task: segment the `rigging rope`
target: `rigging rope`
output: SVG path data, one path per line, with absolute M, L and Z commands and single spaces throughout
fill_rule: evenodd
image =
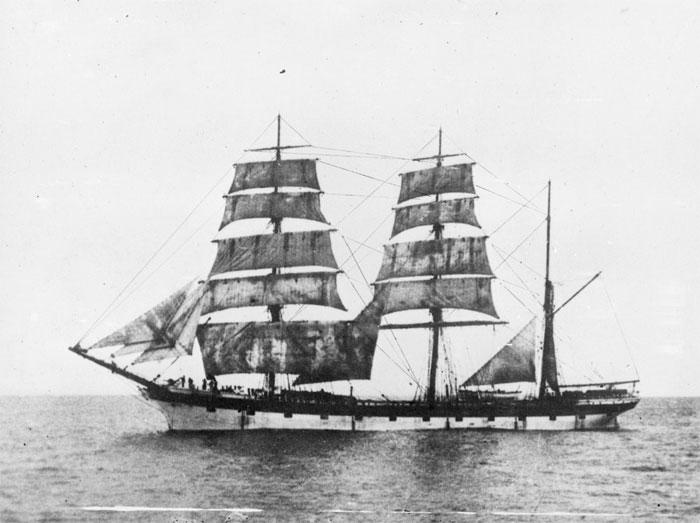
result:
M 313 148 L 323 150 L 342 152 L 363 155 L 367 157 L 373 157 L 381 159 L 386 159 L 399 160 L 410 161 L 413 159 L 404 157 L 392 155 L 381 153 L 377 153 L 358 151 L 347 149 L 326 147 L 316 146 L 312 146 Z
M 525 207 L 546 216 L 547 214 L 538 209 L 529 205 L 523 204 L 518 201 L 501 194 L 478 184 L 475 184 L 476 187 L 501 198 L 514 204 Z
M 360 159 L 383 160 L 390 160 L 403 159 L 398 157 L 385 157 L 369 155 L 357 154 L 348 154 L 326 153 L 314 151 L 314 156 L 326 157 L 333 158 L 351 158 Z M 299 156 L 304 155 L 308 155 L 308 153 L 301 152 L 287 151 L 286 154 L 297 155 Z M 318 147 L 311 145 L 307 146 L 314 149 L 318 149 Z
M 414 377 L 417 381 L 415 374 L 406 355 L 393 330 L 394 329 L 390 329 L 391 334 L 396 342 L 396 346 L 398 349 L 409 371 Z M 346 246 L 350 252 L 351 256 L 355 263 L 367 287 L 370 287 L 370 284 L 365 275 L 351 248 L 348 243 L 346 238 L 341 234 Z M 362 297 L 358 294 L 363 302 Z
M 307 139 L 295 128 L 285 119 L 280 115 L 280 120 L 283 122 L 307 144 L 308 146 L 313 147 L 308 139 Z
M 514 298 L 531 314 L 536 316 L 536 313 L 529 308 L 518 296 L 505 285 L 501 286 Z M 501 282 L 501 280 L 499 279 L 495 281 Z
M 403 169 L 404 167 L 409 161 L 406 161 L 396 170 L 383 180 L 375 178 L 365 174 L 343 168 L 342 169 L 352 173 L 357 174 L 380 181 L 381 183 L 374 188 L 370 193 L 342 217 L 338 224 L 342 223 L 346 218 L 361 206 L 383 186 L 388 183 L 390 179 Z M 435 135 L 424 145 L 417 151 L 417 155 L 424 150 L 429 145 L 433 142 L 437 135 Z M 322 162 L 331 166 L 335 166 L 326 162 Z
M 105 316 L 113 311 L 115 303 L 119 302 L 119 306 L 135 292 L 154 274 L 166 263 L 205 225 L 209 222 L 210 218 L 201 225 L 160 264 L 152 271 L 123 299 L 118 301 L 134 283 L 156 257 L 189 220 L 197 210 L 229 173 L 230 167 L 216 182 L 214 186 L 201 198 L 190 212 L 168 237 L 120 292 L 103 313 L 90 327 L 80 340 L 81 342 Z M 397 188 L 399 184 L 388 182 L 395 173 L 384 179 L 379 178 L 360 172 L 319 160 L 319 162 L 366 178 L 380 182 L 368 195 L 352 195 L 364 198 L 344 215 L 338 223 L 342 223 L 346 219 L 370 198 L 386 183 Z M 360 152 L 347 149 L 339 149 L 312 146 L 308 140 L 288 122 L 282 119 L 286 125 L 311 147 L 322 150 L 345 152 L 364 155 L 362 157 L 385 159 L 406 160 L 397 171 L 398 173 L 411 159 L 383 154 Z M 410 372 L 406 372 L 391 356 L 378 345 L 377 346 L 400 370 L 415 382 L 416 386 L 423 388 L 412 369 L 408 360 L 392 330 L 393 336 Z M 523 204 L 487 188 L 477 185 L 481 189 L 519 205 L 519 209 L 497 228 L 495 232 L 499 230 L 525 207 L 541 212 L 541 211 L 528 205 L 542 190 Z M 393 213 L 391 211 L 368 236 L 362 242 L 352 239 L 351 240 L 369 249 L 381 252 L 364 243 L 375 234 L 383 224 Z M 370 286 L 354 254 L 360 247 L 353 251 L 343 236 L 346 245 L 350 252 L 350 257 L 342 263 L 341 267 L 345 265 L 350 259 L 354 260 L 365 283 Z M 254 141 L 251 146 L 255 145 L 276 120 L 272 120 Z M 434 141 L 437 135 L 434 135 L 418 152 L 418 154 Z M 525 197 L 505 182 L 510 189 L 525 200 Z M 493 172 L 481 164 L 482 168 L 501 181 Z M 524 242 L 527 238 L 505 258 L 504 263 Z M 352 282 L 350 283 L 362 301 L 362 297 Z M 243 158 L 244 153 L 236 162 Z M 467 157 L 472 158 L 468 154 L 464 153 Z M 175 364 L 176 358 L 171 364 Z M 301 309 L 294 315 L 299 313 Z
M 357 193 L 350 193 L 328 192 L 323 192 L 324 195 L 336 196 L 351 197 L 361 197 L 363 198 L 367 196 L 365 194 Z M 389 196 L 378 196 L 376 195 L 371 197 L 373 198 L 384 199 L 393 199 L 393 197 Z
M 361 246 L 378 253 L 383 255 L 383 251 L 376 248 L 360 241 L 352 238 L 351 237 L 343 236 L 343 237 L 348 239 L 360 245 Z
M 194 231 L 177 246 L 175 250 L 170 253 L 158 266 L 151 270 L 139 284 L 132 288 L 130 292 L 125 295 L 113 309 L 114 310 L 118 309 L 121 306 L 132 296 L 148 282 L 151 277 L 152 277 L 178 253 L 184 246 L 188 244 L 191 239 L 204 228 L 204 226 L 208 225 L 213 217 L 220 213 L 218 210 L 209 215 L 206 220 L 199 225 Z
M 100 316 L 91 324 L 87 330 L 79 340 L 77 344 L 80 344 L 104 318 L 114 310 L 114 306 L 119 299 L 123 296 L 126 291 L 138 278 L 165 247 L 170 241 L 182 228 L 194 213 L 209 196 L 218 186 L 224 178 L 228 176 L 231 169 L 230 167 L 217 181 L 213 187 L 201 198 L 184 219 L 159 246 L 143 265 L 108 305 Z
M 104 318 L 114 310 L 113 306 L 134 282 L 139 277 L 170 241 L 182 228 L 210 195 L 229 174 L 231 167 L 229 167 L 223 175 L 216 180 L 216 181 L 199 201 L 195 205 L 186 216 L 175 228 L 171 233 L 159 246 L 143 265 L 121 290 L 92 324 L 78 341 L 79 345 Z M 251 148 L 262 137 L 277 119 L 273 119 L 258 136 L 251 145 Z M 243 153 L 236 162 L 240 161 L 246 153 Z
M 490 233 L 491 237 L 496 233 L 511 220 L 531 202 L 544 191 L 548 187 L 546 185 L 526 202 L 522 205 L 511 215 Z
M 533 268 L 531 266 L 527 264 L 521 259 L 514 256 L 511 256 L 512 260 L 518 263 L 528 270 L 539 279 L 543 280 L 544 282 L 545 276 L 545 275 Z M 554 282 L 558 284 L 561 282 Z
M 503 265 L 522 245 L 543 225 L 546 223 L 546 219 L 544 219 L 508 254 L 496 268 L 497 269 Z
M 610 304 L 612 310 L 622 338 L 625 345 L 635 373 L 635 378 L 639 380 L 639 373 L 634 359 L 632 353 L 631 348 L 629 344 L 626 336 L 623 329 L 610 295 L 608 292 L 603 278 L 601 278 L 603 289 L 605 293 Z
M 362 177 L 381 182 L 379 186 L 366 196 L 365 200 L 373 196 L 376 191 L 383 185 L 387 185 L 400 188 L 400 184 L 389 182 L 390 177 L 385 179 L 383 179 L 355 170 L 333 164 L 324 160 L 319 159 L 318 162 Z M 519 206 L 518 213 L 522 208 L 526 208 L 542 214 L 546 214 L 536 208 L 529 205 L 529 203 L 534 197 L 530 200 L 524 203 L 515 200 L 493 190 L 478 184 L 473 184 L 478 188 Z M 401 171 L 407 162 L 405 162 L 396 172 L 391 175 L 396 174 Z M 433 137 L 418 153 L 427 147 L 434 139 Z M 433 193 L 425 193 L 425 196 L 429 196 Z M 364 200 L 358 204 L 358 206 L 365 202 Z M 351 213 L 356 209 L 353 209 L 349 212 Z
M 367 178 L 376 181 L 382 182 L 382 184 L 390 185 L 395 187 L 399 187 L 399 184 L 389 182 L 387 180 L 391 178 L 383 179 L 355 170 L 344 167 L 322 160 L 318 160 L 318 162 L 340 170 L 341 170 Z M 391 177 L 396 173 L 392 173 Z
M 384 180 L 376 179 L 381 182 L 368 195 L 342 217 L 338 223 L 341 223 L 351 214 L 373 195 L 393 176 L 403 168 L 407 162 L 404 162 L 401 167 L 390 175 Z M 414 377 L 409 374 L 397 363 L 390 357 L 386 351 L 377 344 L 376 347 L 387 356 L 392 363 L 400 370 L 415 382 L 417 386 L 422 388 L 422 386 Z M 364 243 L 375 234 L 388 218 L 392 216 L 393 212 L 389 212 L 379 223 L 375 229 L 368 235 L 362 243 Z M 351 256 L 347 258 L 338 266 L 342 268 L 349 260 L 354 258 L 355 251 L 350 249 Z M 434 141 L 437 136 L 437 134 L 417 151 L 418 154 Z M 290 319 L 294 319 L 305 307 L 303 304 Z M 302 139 L 306 140 L 299 132 L 295 130 Z M 320 160 L 319 162 L 334 166 Z M 340 167 L 338 168 L 352 172 L 347 169 Z M 354 174 L 361 174 L 358 171 Z M 362 175 L 371 178 L 369 175 Z M 360 296 L 356 288 L 355 290 Z
M 466 156 L 474 162 L 479 164 L 480 167 L 490 174 L 497 180 L 502 183 L 517 195 L 524 200 L 528 199 L 522 194 L 522 193 L 510 185 L 510 183 L 496 175 L 493 171 L 486 167 L 483 163 L 479 162 L 455 142 L 450 135 L 444 134 L 442 135 L 448 138 L 447 139 L 451 141 L 456 148 L 464 155 Z M 538 209 L 534 209 L 543 214 L 547 214 L 542 211 Z
M 534 300 L 539 303 L 539 298 L 537 294 L 533 291 L 521 277 L 513 268 L 503 256 L 498 248 L 494 246 L 494 249 L 499 256 L 503 259 L 503 263 L 507 266 L 520 282 L 524 286 L 524 290 L 528 291 Z

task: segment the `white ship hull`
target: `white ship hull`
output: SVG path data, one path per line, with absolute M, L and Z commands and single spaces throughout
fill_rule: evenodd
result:
M 393 419 L 388 417 L 366 416 L 297 414 L 287 415 L 283 413 L 258 411 L 252 414 L 232 409 L 218 409 L 209 412 L 206 407 L 152 400 L 165 416 L 169 429 L 175 431 L 226 431 L 249 430 L 304 430 L 327 431 L 392 431 L 423 430 L 495 430 L 526 431 L 613 430 L 619 428 L 616 414 L 588 414 L 584 417 L 574 415 L 552 416 L 529 416 L 523 420 L 513 416 L 479 417 L 450 418 L 440 417 L 423 418 L 419 417 L 398 416 Z

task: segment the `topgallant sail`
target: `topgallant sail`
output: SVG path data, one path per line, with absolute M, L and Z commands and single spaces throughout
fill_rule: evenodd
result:
M 310 306 L 339 311 L 347 309 L 338 291 L 337 278 L 341 272 L 332 247 L 332 229 L 321 209 L 321 192 L 315 159 L 282 159 L 282 151 L 293 146 L 280 145 L 280 117 L 277 118 L 277 145 L 255 151 L 274 151 L 274 160 L 236 164 L 219 230 L 242 220 L 267 219 L 272 232 L 214 239 L 218 251 L 206 280 L 194 280 L 120 329 L 85 347 L 77 344 L 69 350 L 137 383 L 144 397 L 164 412 L 170 430 L 247 430 L 251 429 L 378 430 L 457 429 L 546 430 L 617 429 L 617 416 L 638 404 L 637 394 L 616 386 L 631 382 L 559 385 L 554 336 L 554 291 L 549 275 L 550 213 L 548 196 L 543 344 L 537 342 L 535 318 L 527 323 L 515 336 L 460 385 L 448 380 L 444 392 L 437 386 L 440 346 L 447 335 L 504 324 L 497 312 L 490 287 L 495 277 L 487 253 L 487 236 L 482 233 L 475 211 L 476 194 L 471 163 L 442 165 L 450 155 L 442 153 L 442 130 L 437 155 L 415 160 L 436 162 L 432 167 L 402 173 L 390 242 L 384 246 L 382 264 L 374 284 L 374 297 L 353 319 L 298 319 L 293 307 Z M 380 332 L 428 332 L 428 373 L 423 394 L 408 401 L 364 399 L 350 392 L 344 395 L 306 390 L 302 385 L 370 379 L 383 371 L 374 365 Z M 194 355 L 197 347 L 207 379 L 202 383 L 146 378 L 131 368 Z M 219 387 L 216 376 L 265 375 L 265 388 Z M 539 381 L 537 395 L 505 394 L 495 387 L 516 383 L 534 384 Z M 406 232 L 429 226 L 429 239 L 403 241 Z M 472 234 L 445 234 L 447 224 L 467 225 Z M 285 226 L 290 218 L 314 224 L 310 229 L 294 230 Z M 239 312 L 252 308 L 266 311 L 266 318 L 252 318 Z M 405 319 L 404 312 L 425 312 L 424 320 Z M 466 312 L 470 316 L 451 319 L 454 311 Z M 127 356 L 133 358 L 127 366 L 116 364 Z M 280 385 L 280 374 L 288 379 Z

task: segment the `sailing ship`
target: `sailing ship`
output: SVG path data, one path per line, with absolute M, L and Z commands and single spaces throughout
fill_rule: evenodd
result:
M 443 164 L 457 154 L 443 154 L 440 129 L 437 155 L 414 159 L 435 164 L 422 169 L 403 172 L 390 240 L 400 240 L 408 230 L 430 227 L 428 240 L 392 241 L 384 245 L 381 267 L 373 286 L 373 298 L 356 316 L 342 319 L 300 320 L 289 308 L 310 306 L 347 311 L 336 284 L 340 269 L 332 248 L 331 235 L 334 231 L 322 212 L 316 159 L 282 158 L 282 152 L 295 146 L 281 145 L 281 118 L 277 117 L 277 145 L 250 150 L 275 153 L 271 160 L 236 164 L 219 231 L 231 224 L 253 219 L 268 219 L 272 232 L 214 239 L 218 250 L 207 279 L 193 281 L 120 329 L 85 347 L 78 343 L 69 350 L 136 383 L 142 395 L 164 414 L 171 431 L 247 430 L 256 429 L 367 431 L 445 429 L 556 430 L 597 430 L 618 428 L 618 416 L 637 405 L 636 380 L 569 385 L 559 384 L 553 320 L 558 311 L 593 281 L 594 277 L 557 309 L 550 273 L 551 187 L 548 183 L 546 257 L 543 312 L 544 326 L 540 344 L 534 318 L 463 383 L 446 383 L 444 392 L 437 387 L 440 347 L 445 337 L 456 331 L 458 342 L 477 329 L 488 329 L 506 323 L 498 315 L 490 288 L 495 277 L 488 258 L 487 241 L 475 213 L 474 163 Z M 428 374 L 419 396 L 402 400 L 364 398 L 352 392 L 339 394 L 308 386 L 370 379 L 384 370 L 373 364 L 380 334 L 399 332 L 416 333 L 416 339 L 427 339 Z M 146 363 L 171 361 L 200 354 L 206 379 L 201 387 L 194 381 L 150 379 L 133 370 Z M 264 388 L 219 387 L 217 376 L 264 374 Z M 498 390 L 504 384 L 540 382 L 534 394 Z M 445 234 L 447 224 L 463 225 L 472 233 Z M 303 220 L 313 227 L 297 230 L 286 227 L 290 219 Z M 236 313 L 250 308 L 266 313 L 263 319 Z M 452 319 L 454 311 L 467 311 L 468 318 Z M 127 367 L 117 363 L 127 356 L 133 359 Z

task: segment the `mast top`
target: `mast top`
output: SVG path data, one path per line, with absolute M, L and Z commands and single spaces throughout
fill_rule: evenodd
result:
M 245 149 L 246 153 L 247 152 L 275 151 L 275 160 L 279 162 L 281 159 L 281 150 L 288 149 L 308 147 L 308 145 L 281 145 L 281 116 L 279 113 L 276 118 L 277 124 L 277 141 L 276 145 L 267 147 Z
M 549 285 L 550 279 L 550 240 L 551 218 L 551 180 L 548 180 L 547 187 L 547 205 L 546 228 L 546 257 L 545 280 L 547 285 Z M 548 314 L 552 311 L 544 311 Z
M 442 141 L 443 131 L 441 126 L 438 133 L 438 154 L 433 156 L 414 158 L 411 160 L 416 161 L 423 161 L 436 160 L 437 167 L 441 167 L 444 158 L 460 156 L 466 155 L 465 153 L 461 153 L 445 154 L 442 153 Z

